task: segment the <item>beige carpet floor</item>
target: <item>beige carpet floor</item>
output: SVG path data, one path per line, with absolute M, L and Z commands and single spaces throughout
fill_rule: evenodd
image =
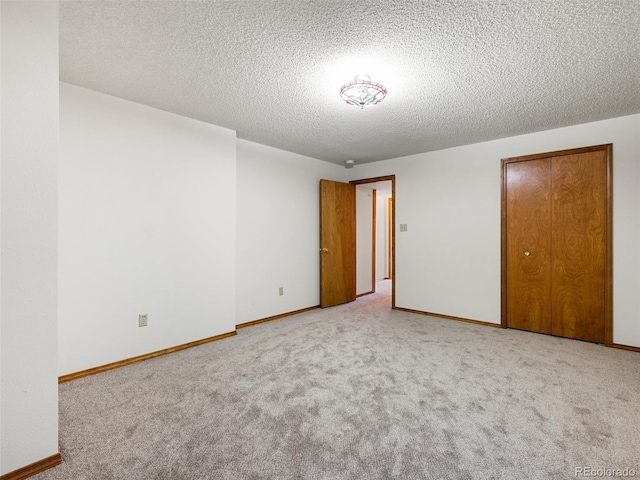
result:
M 343 306 L 314 311 L 239 330 L 238 336 L 60 385 L 60 443 L 64 464 L 34 477 L 39 480 L 96 479 L 562 479 L 580 477 L 580 469 L 633 469 L 640 478 L 640 354 L 583 342 L 428 317 L 390 310 L 389 281 L 379 284 L 379 292 Z

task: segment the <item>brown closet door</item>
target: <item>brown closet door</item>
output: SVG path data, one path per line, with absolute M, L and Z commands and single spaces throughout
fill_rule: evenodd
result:
M 605 342 L 605 306 L 607 211 L 607 160 L 605 150 L 586 153 L 553 157 L 551 161 L 552 179 L 552 219 L 551 236 L 552 252 L 551 284 L 552 334 L 567 337 L 601 343 Z
M 611 171 L 612 144 L 503 159 L 502 284 L 502 326 L 612 345 L 612 312 Z
M 507 243 L 506 261 L 507 267 L 507 315 L 509 327 L 542 333 L 551 333 L 551 275 L 550 271 L 551 253 L 551 164 L 548 158 L 544 159 L 510 163 L 506 164 L 506 209 Z

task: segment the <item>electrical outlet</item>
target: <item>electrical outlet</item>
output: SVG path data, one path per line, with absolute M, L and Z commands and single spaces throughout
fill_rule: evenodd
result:
M 146 327 L 148 324 L 148 314 L 140 314 L 139 317 L 139 327 Z
M 283 296 L 284 294 L 284 289 L 283 287 L 279 287 L 279 296 Z
M 400 232 L 407 232 L 408 230 L 408 225 L 406 224 L 400 224 Z

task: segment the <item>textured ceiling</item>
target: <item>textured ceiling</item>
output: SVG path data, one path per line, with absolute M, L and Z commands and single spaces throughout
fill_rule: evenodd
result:
M 340 164 L 351 158 L 358 164 L 640 112 L 640 0 L 560 0 L 302 1 L 298 0 L 190 1 L 62 1 L 60 7 L 60 80 L 234 130 L 240 138 Z M 340 100 L 339 87 L 363 72 L 389 89 L 388 96 L 381 104 L 361 110 Z

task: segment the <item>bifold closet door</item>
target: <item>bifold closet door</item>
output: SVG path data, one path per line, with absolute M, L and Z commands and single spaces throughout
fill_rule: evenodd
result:
M 505 163 L 505 207 L 506 277 L 506 326 L 513 328 L 602 343 L 606 340 L 607 284 L 608 220 L 608 148 L 569 154 L 519 159 L 508 159 Z
M 603 343 L 605 339 L 605 293 L 607 210 L 607 174 L 606 155 L 604 150 L 586 153 L 551 158 L 552 183 L 552 215 L 551 242 L 552 246 L 551 307 L 553 313 L 552 334 L 559 336 Z
M 506 169 L 507 255 L 507 309 L 508 327 L 548 334 L 552 333 L 551 300 L 551 166 L 549 159 L 542 159 L 521 162 L 507 163 Z

